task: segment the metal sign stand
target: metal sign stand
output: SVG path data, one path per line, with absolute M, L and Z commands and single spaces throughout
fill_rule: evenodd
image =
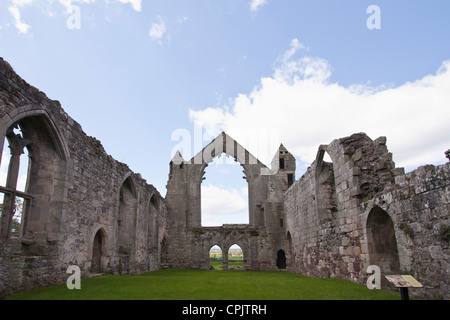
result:
M 386 279 L 395 287 L 400 289 L 401 296 L 401 300 L 409 300 L 409 294 L 408 289 L 411 288 L 421 288 L 424 286 L 423 285 L 410 275 L 385 275 Z

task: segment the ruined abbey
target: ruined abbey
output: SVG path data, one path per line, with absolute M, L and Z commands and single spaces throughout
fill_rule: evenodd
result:
M 396 168 L 383 136 L 373 140 L 362 132 L 336 139 L 318 147 L 316 159 L 299 179 L 295 179 L 296 162 L 294 157 L 282 144 L 275 154 L 270 168 L 264 165 L 228 134 L 222 133 L 192 159 L 184 159 L 180 152 L 168 161 L 168 179 L 165 197 L 125 164 L 118 162 L 105 152 L 100 142 L 84 133 L 80 125 L 65 112 L 58 101 L 54 101 L 19 77 L 7 62 L 0 58 L 0 151 L 7 144 L 10 152 L 7 180 L 0 188 L 3 199 L 0 222 L 0 298 L 21 290 L 65 283 L 68 277 L 67 268 L 72 265 L 80 266 L 83 278 L 99 273 L 118 274 L 138 274 L 169 267 L 209 269 L 209 249 L 216 244 L 224 251 L 223 265 L 226 270 L 228 259 L 226 252 L 231 245 L 238 244 L 243 250 L 245 270 L 273 270 L 286 269 L 298 274 L 314 277 L 337 277 L 366 285 L 368 265 L 380 266 L 383 275 L 406 273 L 413 275 L 424 287 L 411 293 L 423 298 L 450 299 L 450 261 L 449 257 L 450 227 L 450 162 L 440 166 L 426 165 L 406 174 L 402 168 Z M 225 153 L 241 165 L 248 187 L 249 223 L 216 227 L 201 226 L 201 185 L 206 165 Z M 28 177 L 25 190 L 17 190 L 18 169 L 24 163 L 28 165 Z M 20 221 L 15 220 L 18 198 L 22 206 Z M 329 154 L 330 162 L 324 160 L 324 154 Z

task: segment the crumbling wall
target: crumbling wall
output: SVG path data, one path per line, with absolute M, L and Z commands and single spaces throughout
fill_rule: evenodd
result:
M 15 186 L 0 186 L 0 191 L 11 199 L 17 195 L 23 196 L 25 210 L 20 234 L 11 236 L 7 224 L 11 201 L 2 207 L 0 230 L 0 298 L 16 291 L 66 282 L 68 265 L 79 265 L 83 278 L 98 271 L 116 274 L 134 274 L 159 269 L 161 265 L 188 268 L 209 268 L 208 253 L 211 246 L 218 244 L 225 250 L 234 243 L 244 249 L 245 269 L 272 270 L 278 267 L 277 255 L 281 252 L 282 263 L 296 273 L 317 277 L 338 277 L 365 284 L 367 267 L 374 263 L 381 264 L 383 276 L 387 272 L 405 272 L 414 275 L 425 286 L 411 293 L 426 298 L 449 298 L 450 163 L 438 166 L 424 166 L 404 175 L 403 168 L 396 168 L 383 137 L 373 140 L 363 133 L 354 134 L 319 147 L 316 159 L 301 178 L 295 182 L 295 158 L 281 145 L 269 169 L 262 165 L 236 142 L 223 133 L 225 144 L 208 149 L 207 160 L 185 162 L 178 152 L 172 160 L 165 199 L 139 175 L 107 154 L 99 141 L 86 135 L 78 124 L 65 113 L 59 102 L 48 99 L 44 93 L 26 83 L 4 60 L 0 58 L 0 151 L 4 143 L 17 144 L 11 150 L 18 155 L 25 146 L 30 156 L 29 184 L 25 192 L 16 192 Z M 206 163 L 223 152 L 233 157 L 243 165 L 249 188 L 249 224 L 206 228 L 200 225 L 200 186 Z M 17 124 L 22 128 L 23 138 L 18 138 L 12 130 Z M 326 152 L 333 162 L 323 161 Z
M 401 271 L 413 275 L 425 287 L 412 290 L 415 295 L 426 298 L 437 299 L 449 299 L 450 289 L 450 201 L 450 162 L 440 166 L 426 165 L 404 175 L 395 176 L 395 183 L 388 186 L 382 194 L 362 204 L 365 214 L 372 207 L 377 206 L 384 209 L 393 218 L 399 254 Z
M 392 158 L 386 147 L 386 138 L 382 137 L 373 141 L 364 134 L 355 134 L 351 136 L 335 140 L 328 145 L 319 147 L 318 156 L 305 173 L 285 194 L 285 207 L 288 229 L 292 237 L 292 250 L 294 258 L 294 272 L 316 277 L 339 277 L 365 284 L 367 267 L 375 261 L 380 261 L 371 248 L 375 246 L 381 247 L 381 256 L 386 253 L 386 259 L 399 259 L 381 269 L 383 276 L 394 271 L 412 274 L 425 285 L 423 289 L 416 290 L 411 294 L 431 298 L 448 298 L 449 286 L 449 246 L 448 242 L 449 216 L 449 172 L 450 164 L 439 166 L 425 166 L 405 175 L 403 168 L 396 168 Z M 368 229 L 374 228 L 368 224 L 369 215 L 375 209 L 386 214 L 386 223 L 393 221 L 394 239 L 378 239 L 379 243 L 371 243 Z M 326 151 L 330 156 L 333 163 L 323 163 L 323 155 Z M 369 231 L 381 233 L 390 229 L 380 224 L 380 229 Z M 388 257 L 387 249 L 399 251 Z M 334 182 L 329 176 L 330 169 L 334 172 Z
M 90 275 L 92 266 L 94 238 L 100 229 L 103 237 L 101 250 L 101 271 L 108 273 L 137 273 L 158 269 L 161 259 L 161 243 L 164 235 L 166 210 L 164 200 L 156 189 L 122 163 L 115 160 L 107 154 L 99 141 L 86 135 L 79 124 L 66 114 L 58 101 L 49 100 L 45 94 L 28 84 L 16 74 L 8 63 L 0 58 L 0 151 L 7 141 L 5 137 L 15 125 L 20 124 L 30 155 L 30 180 L 25 193 L 30 196 L 23 217 L 23 229 L 18 237 L 5 236 L 0 241 L 0 297 L 20 290 L 65 282 L 68 276 L 66 269 L 71 265 L 80 266 L 83 278 Z M 134 233 L 129 252 L 124 256 L 119 254 L 118 240 L 120 196 L 122 186 L 126 180 L 132 184 L 134 201 L 132 224 L 130 228 Z M 156 197 L 152 204 L 149 199 Z M 3 187 L 3 192 L 11 192 Z
M 274 159 L 275 168 L 270 169 L 265 166 L 234 140 L 225 133 L 221 134 L 189 161 L 185 161 L 178 151 L 170 163 L 169 176 L 167 185 L 166 204 L 168 209 L 167 224 L 167 236 L 164 242 L 164 265 L 180 268 L 196 268 L 209 269 L 209 263 L 208 252 L 214 244 L 229 246 L 236 243 L 243 249 L 246 262 L 246 268 L 252 270 L 272 270 L 277 269 L 277 252 L 282 249 L 291 259 L 286 228 L 283 201 L 283 195 L 288 186 L 288 175 L 295 173 L 295 158 L 281 145 Z M 206 166 L 216 157 L 224 154 L 233 158 L 242 166 L 248 186 L 249 202 L 249 224 L 244 226 L 238 225 L 229 225 L 216 228 L 201 227 L 201 184 Z M 278 168 L 279 158 L 284 159 L 283 168 Z M 212 243 L 210 239 L 215 239 L 216 243 Z

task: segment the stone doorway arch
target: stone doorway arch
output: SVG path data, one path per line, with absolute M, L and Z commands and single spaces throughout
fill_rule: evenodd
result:
M 277 254 L 277 268 L 281 270 L 286 269 L 287 266 L 286 261 L 287 261 L 285 252 L 281 249 L 280 249 Z
M 223 266 L 223 256 L 224 256 L 222 248 L 218 245 L 216 244 L 212 246 L 211 246 L 208 252 L 209 262 L 209 269 L 212 270 L 222 270 Z

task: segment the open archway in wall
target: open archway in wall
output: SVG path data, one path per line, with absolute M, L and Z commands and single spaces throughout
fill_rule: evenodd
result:
M 228 270 L 243 270 L 244 268 L 244 253 L 242 249 L 239 245 L 235 244 L 234 244 L 229 248 L 228 253 L 228 260 L 227 258 L 228 264 Z
M 370 264 L 379 266 L 383 275 L 399 273 L 400 269 L 400 265 L 397 244 L 395 233 L 394 225 L 392 220 L 386 211 L 378 207 L 374 207 L 369 213 L 367 220 L 367 237 L 369 258 Z
M 224 154 L 216 159 L 206 167 L 201 186 L 201 225 L 205 227 L 218 226 L 225 224 L 249 224 L 249 215 L 248 186 L 242 166 L 231 157 Z
M 223 258 L 222 250 L 219 245 L 214 245 L 210 248 L 209 253 L 209 259 L 210 269 L 213 270 L 222 270 Z
M 277 268 L 281 270 L 286 269 L 287 266 L 287 262 L 286 255 L 284 251 L 285 250 L 280 249 L 277 253 Z

